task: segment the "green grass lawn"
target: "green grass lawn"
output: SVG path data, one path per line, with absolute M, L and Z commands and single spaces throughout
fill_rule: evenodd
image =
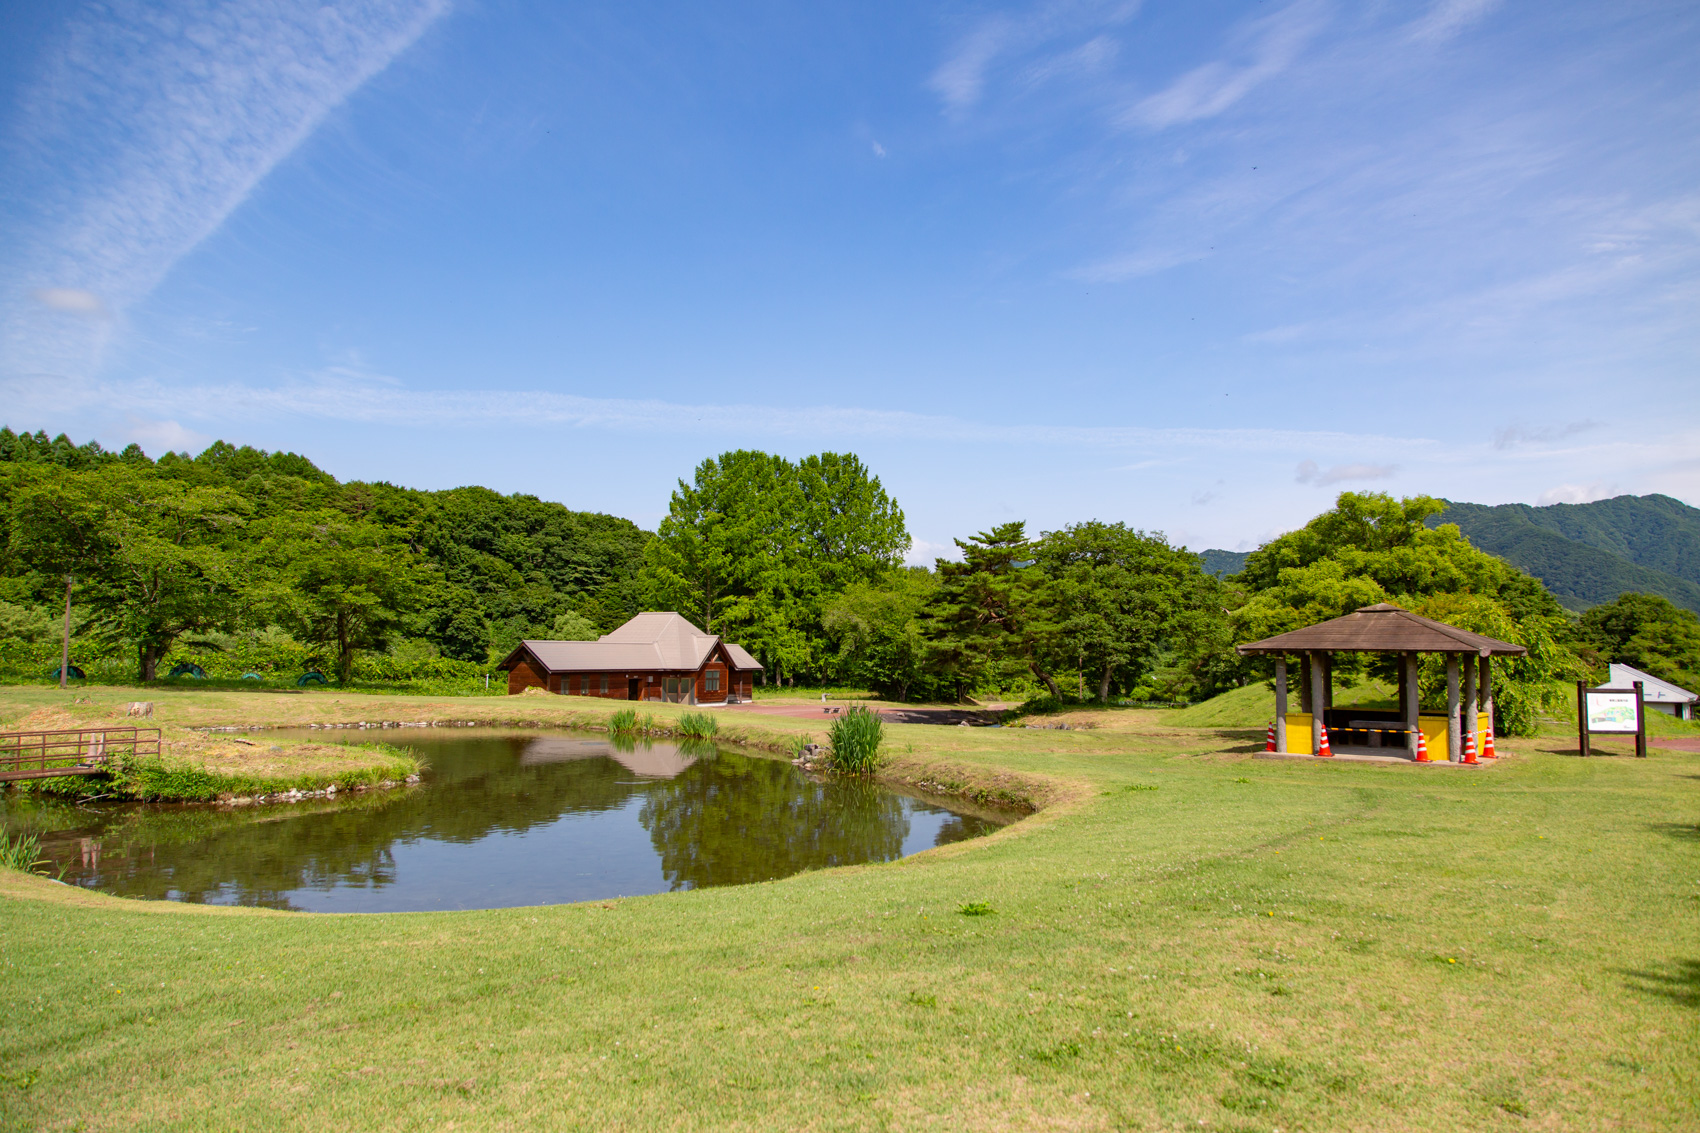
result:
M 1262 731 L 1175 727 L 1172 711 L 1098 712 L 1095 728 L 1065 731 L 898 726 L 888 731 L 905 776 L 1026 785 L 1046 810 L 994 836 L 894 863 L 805 874 L 775 883 L 574 905 L 464 913 L 322 916 L 126 902 L 6 872 L 0 879 L 0 1119 L 8 1129 L 1195 1129 L 1696 1129 L 1700 1113 L 1700 755 L 1654 750 L 1650 759 L 1576 759 L 1558 738 L 1503 743 L 1513 756 L 1482 770 L 1253 761 Z M 448 701 L 322 693 L 291 697 L 204 692 L 161 703 L 172 723 L 405 718 L 440 711 L 562 722 L 605 710 L 578 698 Z M 41 693 L 0 690 L 0 718 L 21 716 Z M 741 727 L 784 738 L 810 723 L 768 717 Z

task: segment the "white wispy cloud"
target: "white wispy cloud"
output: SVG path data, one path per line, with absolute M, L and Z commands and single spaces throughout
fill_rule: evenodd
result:
M 1620 493 L 1615 484 L 1601 481 L 1595 481 L 1584 484 L 1563 484 L 1543 492 L 1537 499 L 1536 503 L 1543 506 L 1559 503 L 1586 503 L 1608 498 Z
M 1326 22 L 1327 10 L 1321 0 L 1301 0 L 1271 14 L 1245 23 L 1232 34 L 1225 56 L 1194 68 L 1157 93 L 1143 98 L 1123 114 L 1123 123 L 1160 129 L 1222 114 L 1258 86 L 1285 72 Z
M 1251 428 L 1181 428 L 1007 424 L 903 411 L 839 406 L 785 407 L 733 404 L 691 404 L 658 400 L 598 398 L 536 390 L 422 390 L 407 387 L 390 376 L 334 366 L 308 378 L 261 386 L 236 384 L 172 386 L 146 381 L 119 383 L 88 382 L 52 388 L 18 388 L 18 408 L 47 415 L 95 411 L 200 422 L 225 427 L 244 422 L 289 418 L 427 428 L 568 427 L 641 434 L 744 436 L 774 439 L 834 437 L 957 443 L 1066 446 L 1167 453 L 1179 449 L 1283 453 L 1306 448 L 1371 452 L 1395 444 L 1416 452 L 1439 444 L 1423 438 L 1381 436 L 1373 433 Z
M 1469 25 L 1484 18 L 1500 5 L 1501 0 L 1435 0 L 1429 10 L 1409 27 L 1409 38 L 1422 42 L 1437 43 L 1453 38 Z
M 0 368 L 13 373 L 84 373 L 95 365 L 109 329 L 67 321 L 64 313 L 121 312 L 153 289 L 178 260 L 219 227 L 274 167 L 308 137 L 329 112 L 415 41 L 448 8 L 448 0 L 364 0 L 332 6 L 305 0 L 196 0 L 164 6 L 119 0 L 87 9 L 74 20 L 24 96 L 3 140 L 17 211 L 9 215 L 12 230 L 0 234 L 7 282 L 0 290 Z M 80 306 L 66 306 L 66 296 L 84 296 Z
M 947 114 L 959 116 L 979 106 L 1000 73 L 1028 89 L 1054 78 L 1099 72 L 1117 53 L 1118 44 L 1103 32 L 1137 16 L 1142 0 L 1051 0 L 1020 14 L 998 14 L 980 20 L 958 38 L 926 83 L 940 99 Z
M 1595 421 L 1577 421 L 1558 425 L 1509 425 L 1494 431 L 1493 447 L 1501 451 L 1528 445 L 1547 445 L 1600 427 Z
M 1362 463 L 1337 464 L 1323 469 L 1314 460 L 1304 460 L 1295 467 L 1295 479 L 1298 483 L 1324 487 L 1342 483 L 1379 480 L 1391 478 L 1397 471 L 1397 465 Z

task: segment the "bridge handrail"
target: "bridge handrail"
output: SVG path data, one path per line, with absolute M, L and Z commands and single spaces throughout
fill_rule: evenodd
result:
M 160 755 L 161 729 L 120 726 L 51 729 L 0 733 L 0 775 L 28 770 L 47 771 L 50 765 L 74 761 L 74 766 L 92 766 L 105 763 L 116 755 Z

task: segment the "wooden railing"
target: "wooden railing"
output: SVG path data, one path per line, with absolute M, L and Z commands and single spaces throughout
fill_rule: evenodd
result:
M 0 733 L 0 781 L 100 773 L 111 758 L 119 755 L 136 756 L 160 754 L 160 730 L 131 727 L 92 728 Z

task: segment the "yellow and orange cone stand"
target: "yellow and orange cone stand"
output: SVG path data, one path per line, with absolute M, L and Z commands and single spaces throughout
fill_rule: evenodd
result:
M 1464 736 L 1462 763 L 1474 765 L 1479 763 L 1476 752 L 1474 732 L 1466 732 Z
M 1482 756 L 1485 759 L 1493 759 L 1497 758 L 1495 749 L 1493 728 L 1490 722 L 1485 731 L 1485 741 Z
M 1426 742 L 1426 737 L 1419 727 L 1417 734 L 1417 748 L 1415 758 L 1415 762 L 1421 763 L 1431 761 Z
M 1332 752 L 1328 733 L 1328 729 L 1325 726 L 1320 729 L 1320 749 L 1317 753 L 1318 757 L 1332 757 L 1334 753 Z
M 1267 730 L 1265 752 L 1277 752 L 1276 739 L 1276 730 L 1273 722 L 1271 722 Z

